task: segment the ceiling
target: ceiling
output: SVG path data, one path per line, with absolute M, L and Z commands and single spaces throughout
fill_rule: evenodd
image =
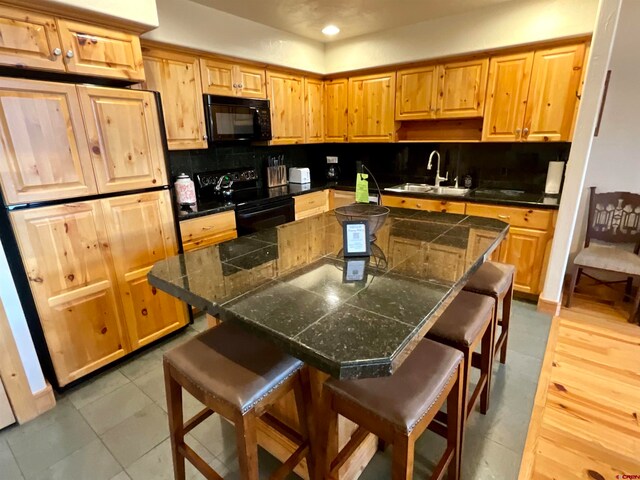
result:
M 502 3 L 521 1 L 525 0 L 191 0 L 203 5 L 263 24 L 311 39 L 323 42 L 339 40 L 388 29 L 412 24 L 436 18 L 462 13 L 466 11 Z M 327 37 L 321 33 L 321 29 L 329 24 L 336 24 L 342 31 L 334 37 Z

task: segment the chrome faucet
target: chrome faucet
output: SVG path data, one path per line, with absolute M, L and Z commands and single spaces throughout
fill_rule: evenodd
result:
M 432 169 L 432 160 L 434 156 L 437 156 L 437 169 L 435 179 L 435 187 L 439 187 L 441 181 L 448 181 L 448 171 L 445 177 L 440 177 L 440 160 L 441 158 L 439 153 L 437 150 L 433 150 L 429 157 L 427 169 Z

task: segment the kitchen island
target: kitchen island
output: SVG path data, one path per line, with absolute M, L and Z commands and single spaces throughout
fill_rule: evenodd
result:
M 309 366 L 312 398 L 317 399 L 322 383 L 329 375 L 340 378 L 359 378 L 389 375 L 398 367 L 464 285 L 466 281 L 502 241 L 510 227 L 498 220 L 462 215 L 391 208 L 390 214 L 372 246 L 372 256 L 364 261 L 343 258 L 342 229 L 332 211 L 158 262 L 148 275 L 152 285 L 224 321 L 232 321 L 274 343 Z M 262 425 L 259 437 L 263 447 L 281 459 L 295 447 L 291 440 L 270 436 L 268 425 Z M 354 456 L 354 460 L 343 467 L 352 472 L 362 467 L 375 452 L 375 438 L 371 438 Z M 275 409 L 274 416 L 296 429 L 297 420 L 290 399 Z M 353 431 L 353 426 L 346 420 L 339 425 L 339 444 L 344 445 Z

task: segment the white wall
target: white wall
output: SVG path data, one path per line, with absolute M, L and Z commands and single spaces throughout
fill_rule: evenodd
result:
M 9 269 L 5 252 L 0 241 L 0 298 L 6 311 L 9 322 L 26 374 L 31 391 L 35 393 L 45 388 L 45 381 L 35 350 L 26 321 Z
M 186 0 L 157 0 L 160 27 L 143 35 L 144 38 L 206 51 L 319 73 L 324 73 L 324 44 L 251 21 Z
M 599 0 L 536 0 L 510 2 L 457 15 L 427 21 L 412 25 L 327 44 L 325 60 L 326 71 L 331 73 L 383 65 L 449 56 L 564 37 L 592 33 Z
M 152 28 L 158 26 L 158 18 L 155 0 L 50 0 L 36 0 L 34 3 L 57 5 L 65 7 L 70 7 L 120 18 Z

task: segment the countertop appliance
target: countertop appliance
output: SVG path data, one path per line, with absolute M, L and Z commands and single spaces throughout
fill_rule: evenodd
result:
M 245 235 L 286 223 L 295 220 L 294 199 L 288 195 L 282 195 L 281 186 L 274 189 L 262 189 L 259 185 L 259 178 L 256 170 L 251 168 L 240 168 L 231 170 L 203 172 L 195 174 L 195 179 L 199 210 L 206 210 L 208 206 L 223 203 L 234 204 L 235 210 L 237 235 Z
M 296 184 L 303 184 L 310 183 L 311 179 L 310 178 L 310 172 L 309 168 L 303 168 L 291 167 L 289 170 L 289 182 Z
M 204 95 L 205 113 L 208 138 L 210 142 L 241 141 L 266 141 L 271 140 L 271 124 L 269 100 L 240 98 L 211 95 Z

